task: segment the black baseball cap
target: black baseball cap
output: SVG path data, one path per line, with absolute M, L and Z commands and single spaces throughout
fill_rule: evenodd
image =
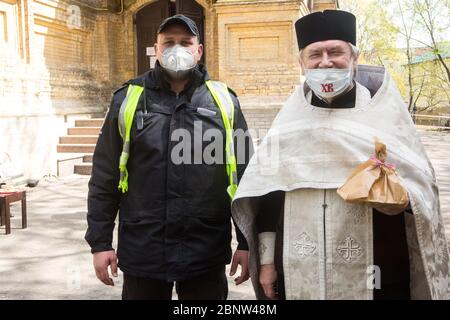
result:
M 191 33 L 196 36 L 200 41 L 200 34 L 196 24 L 193 20 L 184 15 L 180 14 L 179 14 L 172 16 L 165 19 L 161 24 L 158 29 L 157 34 L 161 33 L 162 32 L 168 27 L 175 24 L 178 24 L 186 26 Z

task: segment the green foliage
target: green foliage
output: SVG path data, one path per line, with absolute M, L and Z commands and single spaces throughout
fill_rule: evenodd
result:
M 411 112 L 431 109 L 442 106 L 449 106 L 450 94 L 450 79 L 448 71 L 450 64 L 450 43 L 443 41 L 449 38 L 450 22 L 450 0 L 340 0 L 340 8 L 354 13 L 357 18 L 357 45 L 361 51 L 360 64 L 384 65 L 389 71 L 396 82 L 403 96 L 408 103 Z M 399 44 L 403 48 L 398 48 Z
M 385 7 L 381 5 L 378 0 L 340 0 L 340 8 L 352 12 L 357 18 L 357 45 L 362 53 L 360 62 L 375 65 L 383 65 L 386 60 L 390 60 L 396 53 L 396 42 L 399 30 L 397 26 L 391 21 Z
M 357 47 L 361 50 L 361 55 L 359 59 L 359 64 L 380 65 L 385 66 L 389 71 L 391 75 L 398 85 L 400 91 L 404 97 L 407 93 L 404 77 L 404 71 L 400 63 L 403 59 L 403 53 L 396 48 L 396 43 L 399 33 L 399 28 L 390 18 L 386 7 L 381 0 L 340 0 L 340 8 L 353 13 L 357 18 Z

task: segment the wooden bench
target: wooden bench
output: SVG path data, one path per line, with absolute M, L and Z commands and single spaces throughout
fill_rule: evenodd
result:
M 14 202 L 21 201 L 22 203 L 22 229 L 25 229 L 27 227 L 26 198 L 26 191 L 18 191 L 4 192 L 0 191 L 0 226 L 5 225 L 6 234 L 10 234 L 11 230 L 10 219 L 10 204 Z

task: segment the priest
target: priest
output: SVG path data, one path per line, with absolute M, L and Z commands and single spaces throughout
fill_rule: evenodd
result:
M 386 70 L 381 68 L 358 66 L 358 52 L 356 40 L 356 17 L 350 13 L 337 10 L 327 10 L 302 17 L 295 24 L 299 50 L 299 60 L 305 80 L 289 98 L 275 119 L 271 128 L 252 158 L 242 178 L 232 205 L 233 216 L 249 243 L 251 279 L 258 299 L 448 299 L 449 279 L 449 255 L 439 201 L 439 193 L 434 171 L 398 89 Z M 336 192 L 355 168 L 373 155 L 375 137 L 387 146 L 388 161 L 394 164 L 408 194 L 409 202 L 404 208 L 372 207 L 367 204 L 351 204 L 344 201 Z

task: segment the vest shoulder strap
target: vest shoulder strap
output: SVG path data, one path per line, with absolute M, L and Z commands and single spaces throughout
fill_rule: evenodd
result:
M 226 131 L 226 146 L 225 144 L 226 162 L 227 173 L 229 180 L 229 186 L 227 187 L 227 191 L 231 199 L 233 199 L 237 189 L 238 184 L 237 169 L 237 163 L 234 148 L 233 134 L 234 118 L 234 104 L 227 85 L 221 82 L 208 80 L 205 83 L 219 108 Z
M 131 128 L 133 121 L 134 115 L 141 95 L 144 89 L 145 88 L 141 86 L 131 85 L 128 88 L 126 96 L 120 107 L 118 123 L 119 128 L 119 132 L 123 140 L 123 146 L 122 151 L 119 162 L 120 179 L 119 184 L 119 189 L 124 193 L 128 191 L 128 177 L 127 164 L 129 156 L 130 150 L 130 138 Z
M 232 129 L 234 122 L 234 104 L 228 88 L 226 84 L 222 82 L 218 81 L 207 80 L 205 83 L 209 90 L 213 98 L 220 110 L 224 123 L 226 129 Z
M 129 141 L 130 137 L 131 127 L 133 121 L 134 115 L 136 111 L 139 100 L 144 88 L 140 86 L 134 85 L 129 85 L 127 90 L 127 94 L 121 105 L 119 113 L 118 123 L 119 127 L 119 132 L 121 136 L 124 141 Z

